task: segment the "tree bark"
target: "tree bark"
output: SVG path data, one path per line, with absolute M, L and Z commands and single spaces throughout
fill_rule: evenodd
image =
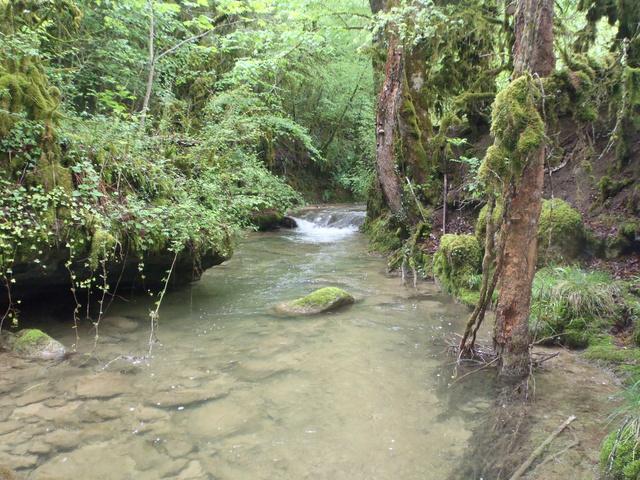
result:
M 504 193 L 505 204 L 504 221 L 501 231 L 505 247 L 498 253 L 503 266 L 499 283 L 499 290 L 493 339 L 495 349 L 500 359 L 500 374 L 507 376 L 521 376 L 529 373 L 530 355 L 530 342 L 529 321 L 532 285 L 537 263 L 537 230 L 541 207 L 546 149 L 543 145 L 538 151 L 530 154 L 522 174 L 513 184 L 506 186 Z M 555 66 L 555 58 L 553 54 L 553 0 L 519 0 L 515 18 L 514 79 L 528 71 L 535 76 L 544 77 L 549 75 Z
M 398 51 L 395 40 L 392 36 L 389 41 L 389 47 L 384 81 L 378 101 L 376 117 L 376 165 L 379 182 L 387 204 L 392 214 L 399 214 L 402 210 L 402 191 L 401 184 L 395 170 L 396 162 L 395 142 L 396 138 L 398 113 L 401 106 L 403 94 L 403 65 L 402 52 Z

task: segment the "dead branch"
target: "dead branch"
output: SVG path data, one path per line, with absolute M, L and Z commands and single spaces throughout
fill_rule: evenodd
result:
M 547 354 L 547 356 L 546 357 L 539 360 L 534 360 L 531 362 L 535 365 L 539 365 L 559 355 L 559 352 L 557 352 L 553 354 Z M 543 355 L 545 354 L 535 353 L 533 354 L 538 355 Z
M 533 452 L 511 477 L 510 480 L 517 480 L 526 472 L 533 462 L 552 441 L 574 420 L 578 417 L 572 415 L 550 435 L 544 440 L 541 445 L 537 448 Z

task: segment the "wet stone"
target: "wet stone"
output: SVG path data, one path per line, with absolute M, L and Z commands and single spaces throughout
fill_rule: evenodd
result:
M 32 474 L 32 478 L 39 479 L 87 479 L 87 473 L 91 471 L 91 478 L 107 480 L 130 480 L 137 477 L 132 474 L 135 470 L 133 460 L 122 452 L 114 449 L 110 443 L 106 442 L 84 446 L 76 450 L 58 455 L 37 468 Z
M 125 333 L 129 333 L 134 331 L 138 329 L 139 323 L 134 320 L 130 319 L 126 317 L 118 316 L 110 316 L 102 319 L 100 323 L 100 329 L 106 329 L 112 333 L 120 332 Z
M 135 419 L 141 422 L 151 422 L 159 420 L 167 420 L 169 417 L 168 412 L 155 408 L 139 405 L 134 407 L 133 414 Z
M 77 396 L 81 398 L 109 398 L 123 394 L 130 386 L 128 379 L 123 375 L 115 373 L 104 372 L 102 373 L 82 378 L 76 384 L 76 388 Z
M 48 400 L 55 396 L 54 392 L 33 391 L 23 395 L 19 396 L 15 401 L 15 405 L 19 407 L 26 406 L 35 403 L 40 403 L 46 400 Z
M 71 450 L 77 447 L 80 442 L 80 437 L 77 431 L 61 430 L 56 430 L 41 437 L 42 441 L 51 445 L 55 450 L 59 452 Z
M 173 458 L 178 459 L 186 457 L 190 453 L 194 450 L 194 445 L 189 442 L 181 440 L 168 440 L 164 443 L 167 453 Z
M 184 470 L 182 470 L 176 478 L 180 480 L 184 480 L 199 479 L 206 478 L 207 475 L 204 470 L 200 462 L 195 460 L 190 462 Z
M 4 464 L 9 468 L 13 470 L 18 470 L 22 469 L 33 468 L 38 462 L 38 455 L 13 455 L 4 453 L 0 453 L 0 464 Z
M 21 428 L 23 424 L 17 421 L 8 421 L 6 422 L 0 423 L 0 436 L 13 432 Z
M 91 422 L 91 421 L 95 422 L 120 418 L 126 410 L 126 409 L 123 403 L 118 401 L 104 401 L 94 400 L 85 403 L 82 414 L 83 420 Z
M 12 480 L 16 479 L 16 476 L 14 472 L 10 469 L 5 466 L 1 465 L 0 466 L 0 480 Z
M 38 440 L 29 444 L 27 448 L 28 453 L 39 455 L 48 455 L 53 452 L 53 448 L 51 445 L 40 440 Z
M 234 370 L 235 374 L 242 380 L 250 382 L 254 382 L 263 380 L 278 374 L 282 374 L 288 372 L 279 366 L 279 365 L 269 361 L 249 361 L 247 362 L 241 362 Z
M 62 406 L 57 408 L 48 407 L 42 403 L 36 403 L 21 407 L 15 409 L 11 416 L 11 418 L 20 420 L 31 423 L 35 423 L 33 421 L 38 421 L 39 418 L 48 421 L 55 421 L 61 418 L 66 418 L 71 417 L 82 402 L 69 402 Z
M 176 389 L 175 391 L 163 392 L 158 393 L 149 399 L 148 405 L 163 408 L 185 408 L 194 405 L 203 403 L 207 401 L 217 399 L 217 394 L 202 390 L 188 390 Z

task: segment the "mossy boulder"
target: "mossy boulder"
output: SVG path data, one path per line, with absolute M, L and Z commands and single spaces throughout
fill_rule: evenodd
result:
M 64 358 L 66 354 L 66 349 L 62 344 L 45 333 L 37 329 L 24 329 L 14 334 L 6 331 L 2 332 L 2 342 L 3 346 L 13 353 L 20 356 L 48 360 L 58 360 Z
M 602 478 L 610 480 L 637 480 L 640 476 L 640 446 L 637 434 L 637 425 L 630 424 L 625 426 L 620 430 L 613 431 L 605 440 L 602 447 L 600 459 L 600 467 L 603 475 Z
M 355 303 L 355 298 L 344 290 L 334 287 L 326 287 L 315 291 L 306 296 L 299 299 L 277 305 L 276 310 L 282 313 L 301 315 L 309 315 L 327 312 L 338 308 L 342 306 Z
M 253 225 L 259 230 L 267 230 L 277 228 L 279 224 L 284 218 L 284 213 L 273 208 L 264 210 L 256 210 L 251 213 L 250 222 Z
M 452 294 L 463 303 L 469 306 L 475 305 L 478 299 L 478 293 L 471 288 L 473 277 L 480 273 L 482 260 L 482 250 L 476 237 L 472 235 L 460 235 L 448 234 L 441 236 L 439 249 L 433 257 L 433 273 L 445 291 Z
M 543 200 L 538 230 L 538 255 L 539 261 L 551 260 L 555 262 L 573 260 L 581 256 L 584 250 L 586 237 L 580 213 L 563 200 L 559 199 Z
M 538 239 L 538 262 L 540 266 L 549 261 L 556 263 L 562 263 L 577 259 L 581 256 L 585 248 L 586 236 L 580 213 L 563 200 L 559 199 L 548 200 L 544 199 L 542 206 L 537 235 Z M 481 209 L 476 225 L 476 236 L 481 245 L 484 245 L 487 221 L 487 205 Z M 494 207 L 494 222 L 497 222 L 502 212 L 501 204 Z

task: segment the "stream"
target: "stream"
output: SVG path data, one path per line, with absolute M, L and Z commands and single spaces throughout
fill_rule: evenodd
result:
M 469 312 L 430 282 L 420 282 L 417 288 L 385 273 L 385 260 L 368 253 L 364 236 L 357 231 L 365 216 L 361 205 L 302 210 L 297 215 L 299 228 L 250 234 L 240 242 L 233 259 L 207 271 L 199 282 L 165 296 L 159 313 L 158 342 L 149 352 L 149 314 L 156 298 L 142 296 L 114 301 L 101 321 L 96 355 L 87 359 L 95 334 L 89 322 L 79 325 L 78 353 L 59 363 L 29 361 L 3 354 L 0 363 L 0 462 L 27 479 L 81 478 L 90 479 L 326 479 L 339 480 L 446 479 L 464 453 L 478 415 L 489 408 L 491 401 L 490 383 L 480 374 L 460 387 L 450 386 L 453 368 L 443 346 L 462 328 Z M 330 313 L 307 317 L 278 316 L 271 307 L 326 286 L 339 286 L 356 297 L 356 304 Z M 43 310 L 37 320 L 25 320 L 21 327 L 39 327 L 70 348 L 77 340 L 67 314 L 62 319 L 51 308 Z

